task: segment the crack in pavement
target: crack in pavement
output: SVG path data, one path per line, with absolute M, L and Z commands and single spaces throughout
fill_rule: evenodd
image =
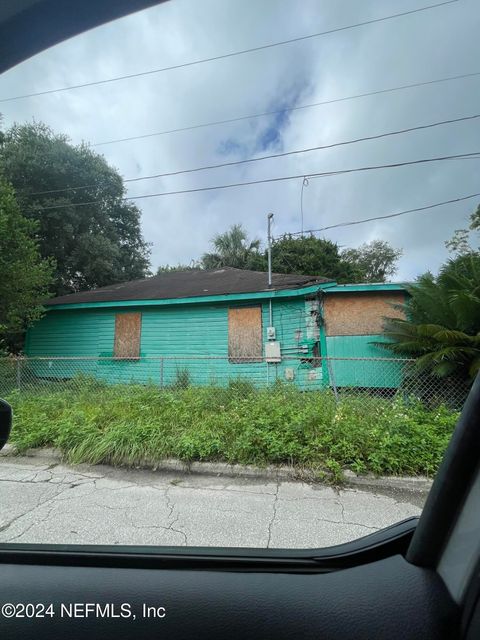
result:
M 268 525 L 268 536 L 266 548 L 268 549 L 270 545 L 272 533 L 272 529 L 277 513 L 277 505 L 279 497 L 280 481 L 277 481 L 276 487 L 276 491 L 274 495 L 274 500 L 272 506 L 272 517 Z
M 151 529 L 156 530 L 171 531 L 182 536 L 184 542 L 184 546 L 188 546 L 187 534 L 182 530 L 173 527 L 180 520 L 178 515 L 173 519 L 173 512 L 175 508 L 175 504 L 170 499 L 168 494 L 169 488 L 161 489 L 157 487 L 151 487 L 162 492 L 166 500 L 166 505 L 168 510 L 167 519 L 166 517 L 167 523 L 166 525 L 155 524 L 145 525 L 138 524 L 134 519 L 134 514 L 128 513 L 129 507 L 123 507 L 122 510 L 125 510 L 125 516 L 133 528 L 139 530 Z
M 8 482 L 26 484 L 69 484 L 84 479 L 89 482 L 95 479 L 102 479 L 106 476 L 92 473 L 88 474 L 84 474 L 78 471 L 67 469 L 61 478 L 60 477 L 56 478 L 55 477 L 51 470 L 60 466 L 57 464 L 52 464 L 45 468 L 42 468 L 35 472 L 32 472 L 30 468 L 24 467 L 15 467 L 8 469 L 12 474 L 19 471 L 26 472 L 26 477 L 20 478 L 11 478 L 7 473 L 4 477 L 0 478 L 0 482 Z M 42 480 L 37 480 L 38 475 L 48 473 L 50 477 Z M 70 480 L 66 479 L 71 476 Z
M 200 490 L 221 492 L 225 492 L 240 493 L 250 495 L 267 495 L 274 496 L 277 494 L 274 492 L 267 492 L 269 491 L 261 492 L 251 491 L 239 489 L 232 489 L 224 487 L 218 488 L 211 487 L 205 486 L 199 486 L 189 485 L 183 484 L 183 481 L 181 481 L 172 485 L 173 486 L 182 489 Z
M 267 483 L 216 478 L 206 479 L 192 477 L 148 474 L 86 466 L 80 472 L 66 465 L 56 464 L 50 469 L 11 464 L 0 466 L 0 490 L 12 506 L 10 513 L 4 513 L 5 523 L 0 526 L 0 539 L 6 541 L 35 539 L 41 542 L 50 537 L 70 540 L 69 534 L 74 533 L 81 538 L 100 542 L 105 537 L 130 541 L 152 540 L 151 544 L 173 544 L 186 547 L 200 537 L 204 544 L 215 544 L 221 534 L 224 544 L 273 548 L 278 543 L 277 538 L 288 536 L 305 522 L 309 527 L 305 534 L 299 533 L 303 546 L 314 545 L 316 534 L 324 528 L 333 541 L 341 537 L 354 538 L 382 528 L 349 520 L 358 517 L 377 526 L 379 510 L 382 522 L 400 520 L 411 507 L 399 495 L 396 499 L 360 489 L 336 491 L 331 487 L 325 487 L 317 493 L 312 493 L 313 486 L 307 483 L 299 484 L 279 478 Z M 292 545 L 300 542 L 293 536 Z M 151 531 L 140 535 L 142 529 Z M 327 522 L 336 526 L 327 528 Z
M 10 538 L 6 538 L 6 542 L 11 542 L 21 537 L 29 531 L 33 527 L 46 521 L 50 517 L 52 510 L 53 512 L 54 505 L 51 505 L 46 515 L 39 520 L 36 520 L 32 522 L 22 531 L 18 534 Z
M 0 533 L 7 531 L 13 524 L 26 516 L 30 515 L 36 510 L 55 500 L 61 494 L 69 488 L 65 486 L 64 488 L 59 491 L 53 496 L 42 501 L 45 492 L 42 493 L 37 502 L 32 508 L 25 512 L 16 516 L 6 523 L 0 527 Z M 33 526 L 38 523 L 36 521 L 31 523 L 18 535 L 11 539 L 7 539 L 6 541 L 10 541 L 15 539 L 19 537 L 25 533 Z M 47 519 L 53 509 L 55 505 L 52 505 L 47 517 L 41 520 L 42 522 Z M 56 486 L 62 486 L 61 484 Z
M 369 529 L 370 530 L 377 531 L 382 527 L 377 527 L 361 524 L 363 523 L 353 522 L 345 520 L 345 508 L 342 502 L 338 500 L 335 502 L 340 506 L 341 510 L 341 522 L 338 523 L 349 525 L 357 526 Z M 334 522 L 336 521 L 324 520 L 326 522 Z
M 183 536 L 184 540 L 184 545 L 188 547 L 187 534 L 182 530 L 173 528 L 173 525 L 177 523 L 179 519 L 179 515 L 177 514 L 176 518 L 168 525 L 167 529 L 178 533 Z M 175 507 L 175 503 L 171 501 L 169 496 L 170 486 L 165 491 L 165 495 L 167 506 L 169 510 L 168 518 L 171 518 Z

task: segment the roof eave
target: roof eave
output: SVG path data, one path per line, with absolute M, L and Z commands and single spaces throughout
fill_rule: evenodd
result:
M 53 304 L 45 304 L 47 311 L 101 308 L 138 307 L 168 306 L 186 304 L 193 304 L 223 302 L 230 302 L 252 300 L 267 300 L 277 298 L 292 298 L 307 295 L 315 294 L 316 292 L 337 285 L 333 280 L 332 282 L 317 283 L 303 287 L 293 288 L 275 289 L 252 292 L 239 293 L 203 296 L 193 296 L 181 298 L 120 300 L 110 301 L 84 302 Z
M 340 284 L 336 284 L 328 289 L 328 293 L 339 293 L 362 292 L 392 291 L 407 291 L 409 283 L 378 283 Z

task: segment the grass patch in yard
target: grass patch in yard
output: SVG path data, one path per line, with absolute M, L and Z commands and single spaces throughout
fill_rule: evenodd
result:
M 302 392 L 292 386 L 281 384 L 269 389 L 256 390 L 252 386 L 234 382 L 228 387 L 197 387 L 162 389 L 152 386 L 128 385 L 100 386 L 83 379 L 70 389 L 15 392 L 8 398 L 14 409 L 14 425 L 11 437 L 19 452 L 35 447 L 52 446 L 61 449 L 67 461 L 135 466 L 172 457 L 187 461 L 215 461 L 259 465 L 287 463 L 312 471 L 325 470 L 336 481 L 340 480 L 343 467 L 358 473 L 371 472 L 375 474 L 434 475 L 454 429 L 458 414 L 443 406 L 428 408 L 419 401 L 399 397 L 388 399 L 364 395 L 343 397 L 337 405 L 330 391 Z

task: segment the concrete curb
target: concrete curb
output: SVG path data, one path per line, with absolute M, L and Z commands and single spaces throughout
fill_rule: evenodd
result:
M 189 464 L 176 459 L 166 459 L 159 462 L 147 461 L 135 468 L 191 474 L 222 476 L 240 478 L 238 477 L 276 481 L 282 480 L 297 481 L 314 481 L 313 472 L 286 465 L 259 467 L 248 465 L 232 464 L 217 462 L 193 462 Z M 344 470 L 345 485 L 361 489 L 396 490 L 419 492 L 429 492 L 433 481 L 427 477 L 379 476 L 369 475 L 359 476 L 349 470 Z M 46 463 L 57 464 L 62 461 L 62 456 L 59 450 L 52 448 L 29 449 L 23 456 L 42 460 Z M 7 444 L 0 453 L 0 457 L 12 457 L 16 455 L 15 445 Z

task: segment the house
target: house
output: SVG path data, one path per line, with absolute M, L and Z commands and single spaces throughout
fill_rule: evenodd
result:
M 392 303 L 402 302 L 405 295 L 404 286 L 396 284 L 339 285 L 323 277 L 286 274 L 274 274 L 269 288 L 266 273 L 229 268 L 207 271 L 169 272 L 153 277 L 54 298 L 46 302 L 46 315 L 28 331 L 25 349 L 26 355 L 35 359 L 33 373 L 42 378 L 68 378 L 80 372 L 112 382 L 151 382 L 161 385 L 172 384 L 182 371 L 195 384 L 224 384 L 233 378 L 244 377 L 259 384 L 266 384 L 276 379 L 291 380 L 305 389 L 330 384 L 336 373 L 324 356 L 339 358 L 386 358 L 386 352 L 371 343 L 382 338 L 382 317 L 398 312 L 392 309 Z M 398 386 L 398 374 L 390 372 L 379 379 L 378 366 L 368 374 L 368 365 L 359 378 L 357 369 L 344 360 L 339 361 L 337 386 Z

